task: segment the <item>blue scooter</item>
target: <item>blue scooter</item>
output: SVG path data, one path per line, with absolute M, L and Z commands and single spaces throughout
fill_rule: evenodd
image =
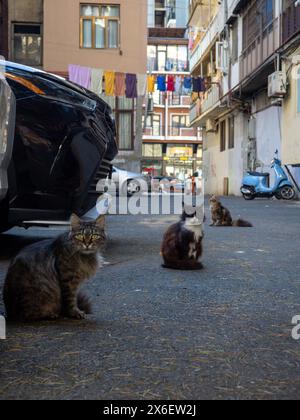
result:
M 271 188 L 269 185 L 270 174 L 266 173 L 254 172 L 248 171 L 248 175 L 243 179 L 243 185 L 241 188 L 241 192 L 246 200 L 253 200 L 258 197 L 266 197 L 270 198 L 274 196 L 278 199 L 289 200 L 293 200 L 296 194 L 295 190 L 286 173 L 282 166 L 282 162 L 278 157 L 278 150 L 277 150 L 274 158 L 271 163 L 272 164 L 271 168 L 274 169 L 275 175 L 275 183 Z

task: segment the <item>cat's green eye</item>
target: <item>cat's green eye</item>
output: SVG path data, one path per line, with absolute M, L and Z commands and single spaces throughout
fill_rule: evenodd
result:
M 94 234 L 93 236 L 92 234 L 92 239 L 95 240 L 99 240 L 101 238 L 100 235 Z
M 84 236 L 81 234 L 79 234 L 75 236 L 75 239 L 81 241 L 85 240 L 84 239 Z

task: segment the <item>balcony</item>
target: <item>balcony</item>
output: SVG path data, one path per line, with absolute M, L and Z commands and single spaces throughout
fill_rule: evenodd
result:
M 156 126 L 146 127 L 144 130 L 143 136 L 149 138 L 147 137 L 153 138 L 151 137 L 160 138 L 165 136 L 165 128 L 164 126 L 154 125 Z
M 220 12 L 213 18 L 208 27 L 205 33 L 194 50 L 190 58 L 190 68 L 192 73 L 200 63 L 204 57 L 209 51 L 218 37 L 219 33 L 222 29 L 224 22 L 224 18 L 220 8 Z
M 191 105 L 190 112 L 190 116 L 191 126 L 195 120 L 199 117 L 200 113 L 200 99 L 199 99 Z
M 192 127 L 180 126 L 181 127 L 170 126 L 166 127 L 162 125 L 163 126 L 158 126 L 148 127 L 144 130 L 143 137 L 144 140 L 159 140 L 163 141 L 174 140 L 180 140 L 184 139 L 189 140 L 198 140 L 198 133 L 196 128 Z
M 201 0 L 191 0 L 189 8 L 189 12 L 190 20 L 189 24 L 192 25 L 193 25 L 193 19 L 196 13 L 196 9 L 201 6 L 202 2 Z
M 168 137 L 171 138 L 193 138 L 197 137 L 197 129 L 192 127 L 177 127 L 171 126 L 173 127 L 169 127 L 168 133 Z
M 213 84 L 210 88 L 205 94 L 203 98 L 197 100 L 192 106 L 190 110 L 190 120 L 192 126 L 197 126 L 201 125 L 209 118 L 213 118 L 217 116 L 222 108 L 221 107 L 220 100 L 222 96 L 222 90 L 220 84 Z
M 277 18 L 270 23 L 265 29 L 262 34 L 259 34 L 256 38 L 243 52 L 240 58 L 240 79 L 241 81 L 252 74 L 256 70 L 269 58 L 273 55 L 276 50 L 280 47 L 280 28 L 279 19 Z

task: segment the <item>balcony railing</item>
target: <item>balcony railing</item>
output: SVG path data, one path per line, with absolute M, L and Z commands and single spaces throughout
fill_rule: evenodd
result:
M 143 133 L 144 136 L 151 137 L 164 137 L 168 138 L 173 137 L 179 137 L 186 138 L 197 137 L 197 130 L 196 128 L 183 126 L 177 127 L 171 126 L 167 127 L 167 131 L 165 126 L 154 126 L 152 127 L 146 127 Z
M 173 127 L 169 127 L 169 131 L 168 133 L 169 137 L 197 137 L 197 131 L 195 128 L 191 127 L 175 127 L 171 126 Z
M 206 92 L 206 97 L 203 101 L 201 107 L 201 113 L 204 113 L 215 107 L 215 106 L 219 101 L 221 97 L 221 90 L 220 85 L 216 84 L 215 84 Z
M 213 84 L 208 90 L 205 94 L 205 95 L 202 99 L 198 99 L 192 106 L 190 110 L 190 120 L 192 124 L 197 118 L 215 108 L 219 102 L 222 96 L 222 93 L 221 84 Z
M 203 57 L 212 45 L 213 42 L 217 37 L 221 29 L 222 23 L 224 23 L 224 19 L 222 11 L 224 9 L 220 9 L 219 13 L 214 17 L 210 24 L 205 34 L 199 42 L 192 54 L 190 58 L 190 68 L 192 73 L 195 69 L 195 67 L 199 64 Z
M 258 35 L 254 41 L 244 50 L 240 58 L 240 80 L 242 80 L 248 76 L 252 73 L 270 57 L 279 48 L 280 44 L 280 30 L 279 19 L 277 18 L 269 24 L 263 32 L 263 33 Z
M 292 1 L 292 3 L 283 13 L 283 43 L 287 42 L 291 37 L 300 31 L 300 7 L 295 7 L 295 1 Z
M 190 112 L 190 121 L 192 122 L 197 119 L 200 113 L 200 99 L 199 99 L 191 105 Z
M 165 126 L 160 126 L 156 125 L 158 126 L 146 127 L 144 130 L 143 134 L 144 136 L 161 137 L 165 135 Z

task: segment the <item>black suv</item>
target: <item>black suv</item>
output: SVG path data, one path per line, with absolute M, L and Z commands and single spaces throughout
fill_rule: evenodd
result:
M 0 74 L 0 230 L 4 231 L 13 226 L 49 225 L 68 220 L 73 211 L 81 217 L 94 207 L 99 196 L 95 188 L 100 180 L 106 178 L 111 170 L 111 163 L 117 154 L 116 131 L 111 109 L 107 104 L 94 94 L 57 76 L 35 69 L 9 62 L 0 62 L 0 66 L 3 70 Z

